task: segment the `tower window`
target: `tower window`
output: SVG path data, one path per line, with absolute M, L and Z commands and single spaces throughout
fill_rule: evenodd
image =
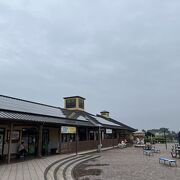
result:
M 83 99 L 79 99 L 79 108 L 84 109 L 84 100 Z
M 72 99 L 67 99 L 66 102 L 66 108 L 75 108 L 76 106 L 76 99 L 74 98 Z

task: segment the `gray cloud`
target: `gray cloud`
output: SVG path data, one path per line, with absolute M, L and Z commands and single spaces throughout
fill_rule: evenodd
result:
M 179 34 L 180 30 L 180 12 L 179 14 L 180 2 L 177 0 L 172 1 L 166 0 L 148 1 L 123 1 L 119 0 L 111 2 L 107 0 L 91 1 L 80 0 L 76 1 L 52 0 L 36 1 L 26 0 L 16 1 L 0 0 L 0 60 L 1 94 L 5 94 L 13 96 L 46 103 L 50 104 L 63 106 L 63 96 L 76 95 L 80 95 L 86 97 L 86 110 L 93 113 L 97 113 L 102 110 L 110 110 L 112 117 L 117 117 L 123 122 L 140 129 L 145 128 L 145 129 L 165 126 L 173 130 L 179 131 L 180 121 L 180 113 L 179 109 L 180 105 L 180 87 L 179 83 L 180 77 L 180 38 Z

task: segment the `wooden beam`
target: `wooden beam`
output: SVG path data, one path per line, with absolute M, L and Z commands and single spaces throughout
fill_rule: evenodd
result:
M 11 159 L 11 148 L 12 138 L 13 124 L 14 123 L 10 123 L 10 127 L 9 136 L 8 149 L 8 165 L 10 163 Z

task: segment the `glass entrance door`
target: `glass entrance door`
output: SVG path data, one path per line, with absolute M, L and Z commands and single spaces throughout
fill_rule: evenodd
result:
M 32 129 L 23 129 L 22 136 L 22 141 L 24 141 L 24 144 L 28 152 L 28 155 L 36 155 L 37 151 L 37 130 L 34 128 L 30 128 Z

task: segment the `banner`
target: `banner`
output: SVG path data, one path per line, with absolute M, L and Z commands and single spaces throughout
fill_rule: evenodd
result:
M 76 127 L 62 126 L 61 127 L 61 133 L 64 134 L 75 134 L 76 132 Z
M 106 129 L 106 134 L 112 134 L 112 129 Z

